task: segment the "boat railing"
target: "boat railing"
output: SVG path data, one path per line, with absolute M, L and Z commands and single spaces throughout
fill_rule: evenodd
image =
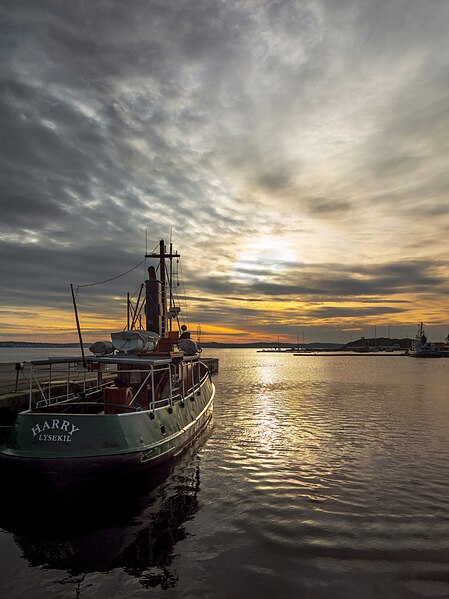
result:
M 132 360 L 120 364 L 112 360 L 106 361 L 89 361 L 87 369 L 83 367 L 82 359 L 52 361 L 39 361 L 31 363 L 29 393 L 29 409 L 40 409 L 56 404 L 85 405 L 93 403 L 115 406 L 114 402 L 106 402 L 104 396 L 107 388 L 116 388 L 117 385 L 126 386 L 122 381 L 128 381 L 139 379 L 137 383 L 133 382 L 133 396 L 129 404 L 117 404 L 127 411 L 147 409 L 153 412 L 160 408 L 172 408 L 176 402 L 182 402 L 188 398 L 193 398 L 210 374 L 207 365 L 199 360 L 187 360 L 179 362 L 147 363 Z
M 116 375 L 113 369 L 105 369 L 101 371 L 90 370 L 83 367 L 82 359 L 64 359 L 57 361 L 41 361 L 31 362 L 30 367 L 29 390 L 29 408 L 47 406 L 56 403 L 73 401 L 80 397 L 87 399 L 91 395 L 100 391 L 112 383 Z
M 50 397 L 46 396 L 43 388 L 39 385 L 41 399 L 35 400 L 34 407 L 38 408 L 47 406 L 58 403 L 73 403 L 77 400 L 87 403 L 92 397 L 100 392 L 105 388 L 111 385 L 110 381 L 91 388 L 85 387 L 85 390 L 77 393 L 75 392 L 64 393 Z M 32 400 L 30 400 L 30 409 L 32 406 Z

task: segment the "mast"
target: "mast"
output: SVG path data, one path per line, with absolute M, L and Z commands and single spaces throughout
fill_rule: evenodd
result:
M 161 293 L 161 303 L 162 307 L 161 318 L 161 336 L 164 337 L 166 336 L 167 308 L 166 295 L 166 283 L 165 260 L 165 244 L 164 240 L 160 240 L 159 249 L 160 269 Z
M 159 260 L 159 281 L 157 281 L 160 285 L 159 289 L 160 297 L 157 297 L 158 294 L 156 289 L 153 290 L 154 284 L 148 285 L 148 283 L 157 283 L 153 280 L 147 281 L 147 292 L 146 294 L 147 316 L 149 312 L 149 306 L 154 305 L 159 305 L 160 329 L 155 331 L 163 337 L 168 337 L 168 328 L 167 324 L 168 320 L 167 295 L 169 296 L 171 306 L 172 284 L 172 259 L 181 257 L 179 253 L 173 252 L 171 243 L 167 254 L 164 240 L 160 240 L 158 253 L 145 254 L 145 258 L 154 258 Z M 169 275 L 167 278 L 166 263 L 166 259 L 170 259 L 170 270 Z M 148 328 L 148 315 L 147 318 L 147 330 L 155 330 Z
M 127 329 L 129 332 L 130 328 L 130 294 L 128 291 L 127 296 Z
M 170 242 L 170 249 L 169 253 L 170 257 L 169 282 L 169 310 L 171 314 L 172 302 L 172 277 L 173 273 L 172 256 L 172 242 Z M 172 320 L 170 317 L 169 321 L 170 327 L 170 332 L 172 332 Z
M 73 304 L 78 334 L 83 363 L 83 367 L 87 369 L 87 365 L 85 357 L 84 348 L 81 331 L 76 303 L 76 300 L 73 287 L 73 284 L 70 284 Z

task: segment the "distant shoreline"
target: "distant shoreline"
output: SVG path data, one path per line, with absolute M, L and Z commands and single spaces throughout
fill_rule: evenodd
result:
M 250 342 L 246 343 L 218 342 L 200 342 L 201 348 L 206 349 L 233 348 L 238 349 L 246 348 L 253 349 L 282 350 L 328 350 L 339 351 L 344 349 L 358 351 L 365 351 L 389 347 L 393 347 L 399 350 L 410 349 L 412 342 L 410 338 L 397 339 L 381 338 L 364 338 L 344 344 L 325 342 L 299 343 L 275 342 Z M 17 341 L 9 340 L 11 341 L 0 341 L 0 348 L 79 348 L 80 346 L 78 342 L 61 343 Z M 83 347 L 88 348 L 94 342 L 83 342 Z
M 290 349 L 297 348 L 320 349 L 341 349 L 345 344 L 327 343 L 302 343 L 298 344 L 280 343 L 258 342 L 240 344 L 238 343 L 200 342 L 201 347 L 206 349 L 225 348 L 245 348 Z M 79 347 L 79 343 L 74 342 L 68 343 L 34 342 L 16 341 L 0 341 L 0 348 L 72 348 Z M 85 342 L 83 346 L 87 348 L 94 342 Z

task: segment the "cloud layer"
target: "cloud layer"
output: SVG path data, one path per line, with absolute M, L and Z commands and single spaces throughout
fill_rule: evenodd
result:
M 0 158 L 1 194 L 0 263 L 3 286 L 0 336 L 34 338 L 44 334 L 50 317 L 62 324 L 54 336 L 71 336 L 69 285 L 109 279 L 141 261 L 147 236 L 150 247 L 171 234 L 182 255 L 191 323 L 202 322 L 211 339 L 295 335 L 306 326 L 312 339 L 343 340 L 345 329 L 369 329 L 388 322 L 404 333 L 422 319 L 442 338 L 449 324 L 448 290 L 449 178 L 446 162 L 449 115 L 449 4 L 439 1 L 295 0 L 158 0 L 126 2 L 41 2 L 32 0 L 0 6 L 3 59 L 0 104 L 2 151 Z M 113 299 L 135 288 L 143 273 L 138 270 L 122 280 L 85 291 L 79 296 L 87 319 L 114 327 L 123 316 L 123 303 Z

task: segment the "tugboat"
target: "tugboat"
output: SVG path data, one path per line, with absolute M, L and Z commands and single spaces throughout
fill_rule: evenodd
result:
M 200 434 L 212 417 L 215 389 L 208 367 L 201 359 L 201 349 L 184 327 L 179 326 L 179 307 L 175 306 L 172 288 L 172 259 L 179 261 L 180 255 L 161 239 L 158 252 L 146 254 L 145 258 L 157 259 L 157 266 L 148 267 L 148 278 L 142 285 L 136 305 L 132 306 L 128 297 L 128 320 L 126 330 L 111 335 L 111 341 L 99 341 L 90 346 L 91 355 L 85 355 L 81 342 L 81 356 L 31 361 L 29 408 L 18 414 L 12 431 L 5 445 L 0 448 L 0 461 L 9 471 L 30 473 L 49 480 L 95 480 L 154 467 L 176 456 Z M 72 286 L 72 294 L 80 339 L 81 335 Z M 143 314 L 145 318 L 145 330 L 140 329 Z
M 414 340 L 413 340 L 411 349 L 409 350 L 408 355 L 413 357 L 426 358 L 439 358 L 443 357 L 442 352 L 432 347 L 428 340 L 426 335 L 425 335 L 423 323 L 421 322 L 418 326 L 418 330 Z

